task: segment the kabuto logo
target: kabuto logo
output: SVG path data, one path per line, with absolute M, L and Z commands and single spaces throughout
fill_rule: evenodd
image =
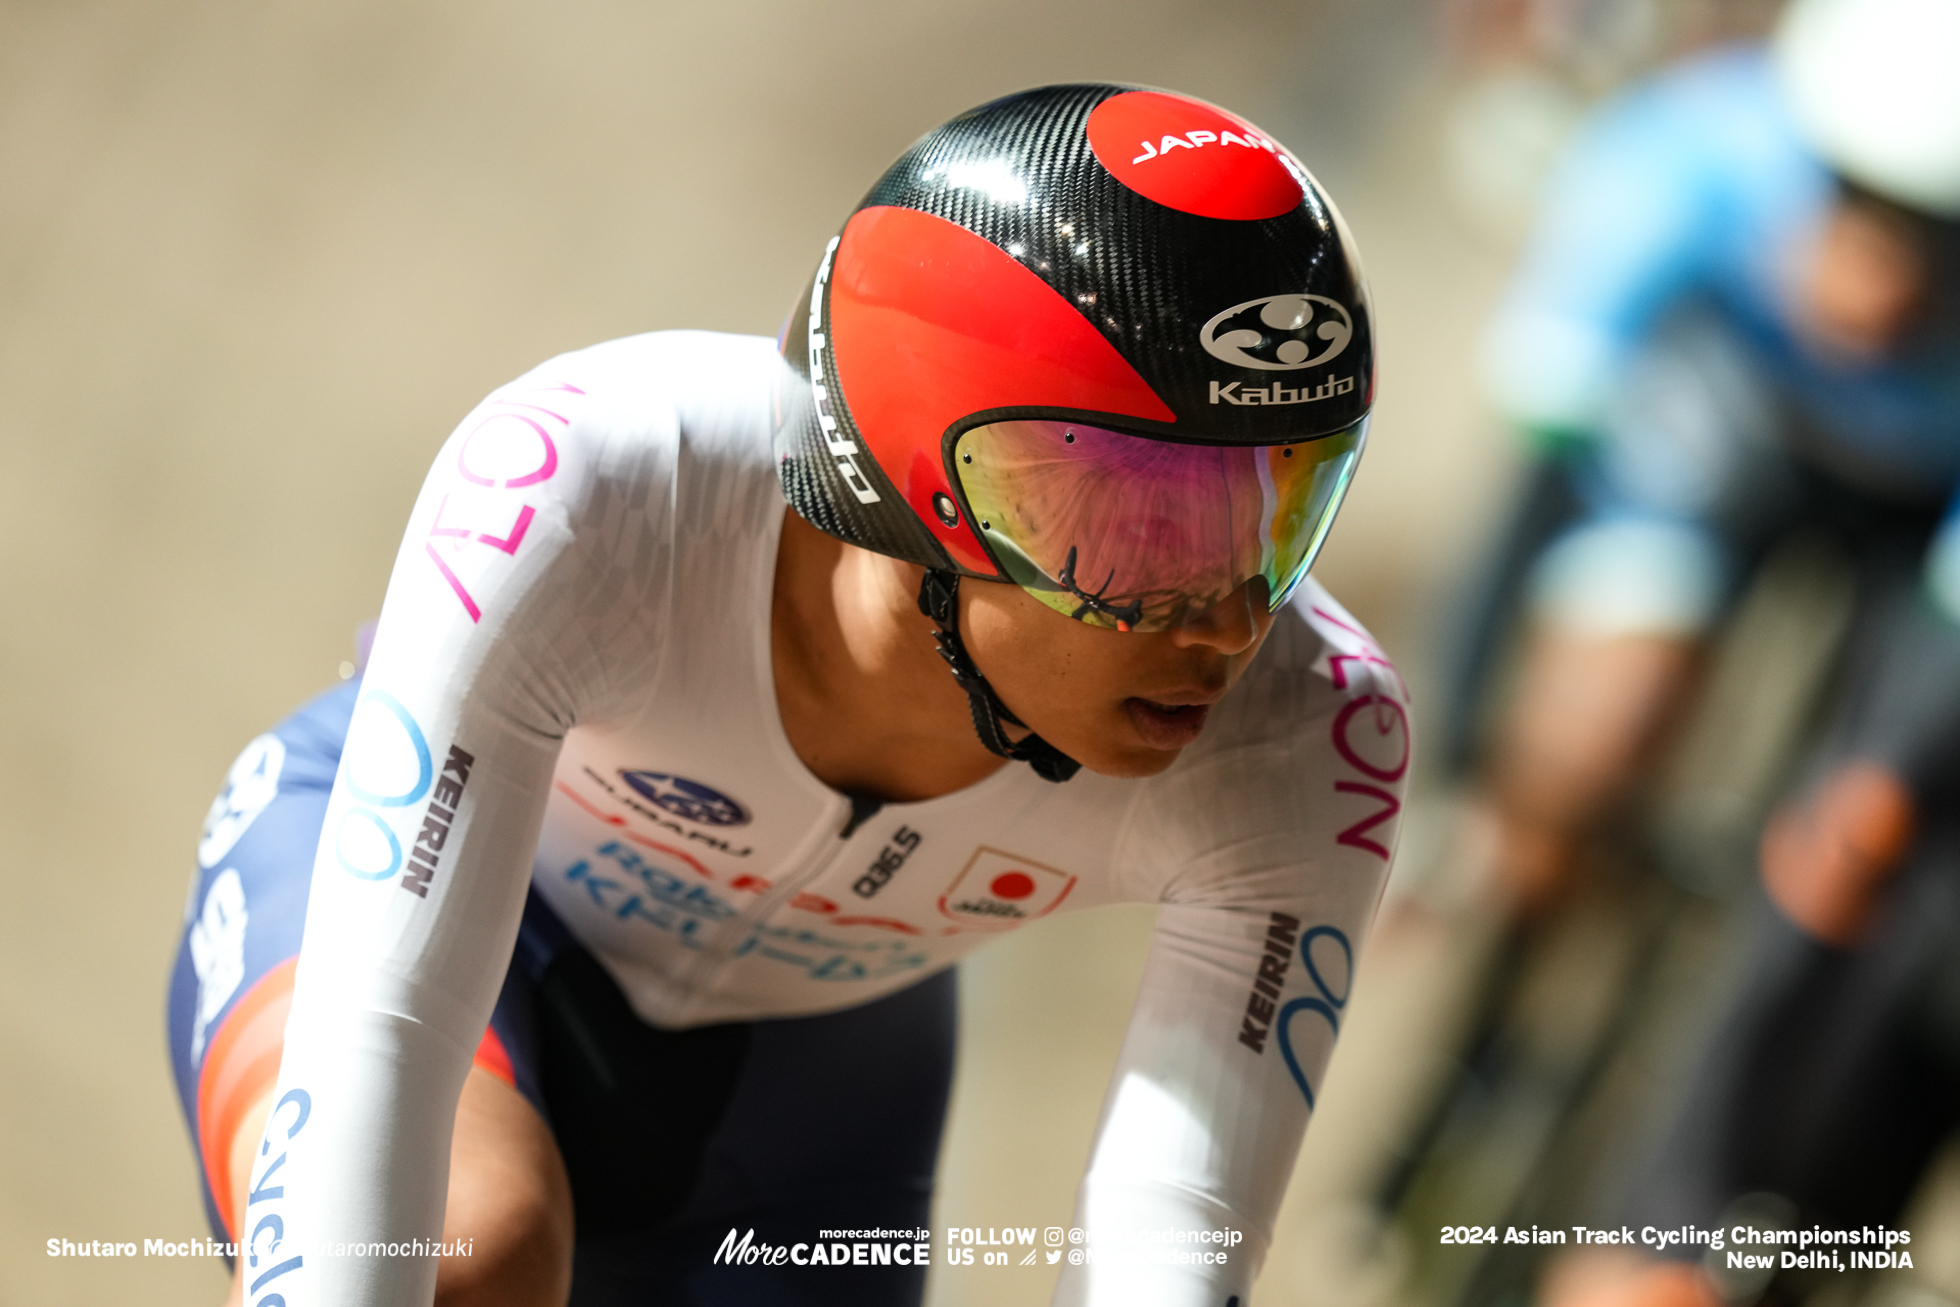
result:
M 738 802 L 703 784 L 673 775 L 650 771 L 622 769 L 619 775 L 630 788 L 663 810 L 684 820 L 705 825 L 725 827 L 745 825 L 752 819 L 750 813 Z
M 1349 310 L 1335 300 L 1314 294 L 1284 294 L 1243 302 L 1218 313 L 1207 322 L 1200 333 L 1200 344 L 1210 355 L 1234 366 L 1267 371 L 1286 371 L 1304 369 L 1329 362 L 1343 352 L 1353 337 L 1353 322 Z

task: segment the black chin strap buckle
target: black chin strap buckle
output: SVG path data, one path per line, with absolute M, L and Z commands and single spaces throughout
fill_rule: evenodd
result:
M 1025 728 L 1025 724 L 1002 703 L 967 652 L 958 630 L 958 573 L 927 568 L 922 579 L 918 600 L 920 611 L 939 627 L 934 637 L 939 655 L 947 664 L 954 679 L 968 697 L 975 730 L 982 744 L 995 755 L 1026 763 L 1043 779 L 1058 783 L 1071 779 L 1081 765 L 1031 732 L 1016 743 L 1007 737 L 1002 722 Z

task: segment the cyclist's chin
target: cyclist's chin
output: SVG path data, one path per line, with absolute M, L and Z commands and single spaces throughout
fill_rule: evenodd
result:
M 1146 754 L 1134 754 L 1126 758 L 1119 769 L 1093 769 L 1117 779 L 1142 779 L 1155 776 L 1168 769 L 1177 759 L 1179 751 L 1153 751 Z
M 1092 722 L 1075 722 L 1044 737 L 1093 772 L 1114 778 L 1133 779 L 1153 776 L 1165 771 L 1202 732 L 1209 709 L 1203 706 L 1169 706 L 1133 698 L 1120 701 Z
M 1181 751 L 1144 748 L 1089 750 L 1090 756 L 1077 758 L 1086 770 L 1117 779 L 1141 779 L 1154 776 L 1166 770 L 1175 762 Z

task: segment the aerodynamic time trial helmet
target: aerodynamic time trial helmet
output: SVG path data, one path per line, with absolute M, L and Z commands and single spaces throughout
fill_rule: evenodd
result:
M 1777 72 L 1802 131 L 1819 154 L 1840 174 L 1888 200 L 1939 218 L 1960 219 L 1960 79 L 1954 67 L 1960 56 L 1960 0 L 1794 0 L 1781 17 L 1774 45 Z
M 1248 121 L 1194 98 L 1118 85 L 1061 85 L 1014 94 L 963 114 L 923 137 L 882 176 L 831 242 L 780 343 L 786 366 L 777 399 L 776 451 L 786 497 L 811 524 L 850 543 L 951 574 L 1013 582 L 1072 618 L 1125 631 L 1174 628 L 1257 577 L 1275 609 L 1306 574 L 1342 499 L 1363 446 L 1376 383 L 1370 305 L 1356 249 L 1335 207 L 1295 157 Z

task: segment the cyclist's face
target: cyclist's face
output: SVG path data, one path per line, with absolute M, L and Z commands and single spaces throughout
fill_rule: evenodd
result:
M 1157 633 L 1118 632 L 1068 619 L 1015 585 L 969 582 L 961 585 L 963 636 L 975 661 L 1006 705 L 1046 740 L 1093 771 L 1112 776 L 1149 776 L 1164 770 L 1203 731 L 1208 710 L 1240 676 L 1272 628 L 1263 578 L 1255 578 L 1185 626 Z
M 1859 358 L 1875 358 L 1895 350 L 1926 309 L 1931 280 L 1928 241 L 1910 220 L 1881 206 L 1845 199 L 1831 211 L 1814 245 L 1798 299 L 1810 333 L 1833 352 Z

